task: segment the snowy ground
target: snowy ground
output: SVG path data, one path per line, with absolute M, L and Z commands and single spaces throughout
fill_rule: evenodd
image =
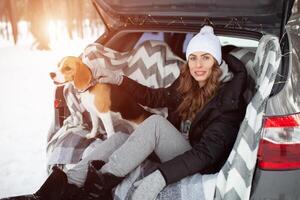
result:
M 42 51 L 32 50 L 26 42 L 14 46 L 0 39 L 0 89 L 1 93 L 0 98 L 0 192 L 0 198 L 8 196 L 35 192 L 46 178 L 46 157 L 45 150 L 47 133 L 53 117 L 53 107 L 54 87 L 48 73 L 55 68 L 58 62 L 63 56 L 70 55 L 78 56 L 85 46 L 96 38 L 74 41 L 66 41 L 54 47 L 57 50 L 47 51 Z

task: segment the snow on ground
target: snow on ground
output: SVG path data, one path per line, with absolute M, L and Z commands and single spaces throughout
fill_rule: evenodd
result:
M 95 38 L 85 40 L 65 41 L 55 46 L 55 50 L 45 51 L 32 50 L 26 41 L 15 46 L 11 45 L 11 43 L 0 40 L 0 92 L 1 90 L 0 100 L 0 197 L 32 193 L 38 189 L 47 177 L 46 170 L 46 153 L 45 153 L 47 133 L 53 118 L 53 111 L 54 86 L 49 76 L 49 72 L 54 70 L 58 62 L 63 56 L 70 55 L 77 56 L 88 43 L 92 42 Z

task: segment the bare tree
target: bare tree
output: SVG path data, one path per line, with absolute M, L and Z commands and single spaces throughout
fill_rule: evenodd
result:
M 18 16 L 17 18 L 16 7 L 15 0 L 9 0 L 9 17 L 11 22 L 13 35 L 14 41 L 16 45 L 18 38 L 18 33 L 17 20 Z
M 61 20 L 66 22 L 66 27 L 68 31 L 68 36 L 73 39 L 73 33 L 77 32 L 80 37 L 84 37 L 83 23 L 85 19 L 90 19 L 90 25 L 96 27 L 99 20 L 98 16 L 95 9 L 92 4 L 92 0 L 63 0 L 65 1 L 57 0 L 0 0 L 0 20 L 9 22 L 9 25 L 1 30 L 0 30 L 2 35 L 10 35 L 7 38 L 13 37 L 16 44 L 18 37 L 18 28 L 17 24 L 19 20 L 26 20 L 30 22 L 30 30 L 36 40 L 35 43 L 38 49 L 49 49 L 49 37 L 47 27 L 49 20 Z M 10 24 L 12 28 L 12 33 L 10 33 Z
M 37 49 L 44 50 L 46 50 L 50 49 L 49 46 L 49 37 L 47 31 L 47 23 L 48 21 L 47 16 L 47 12 L 44 3 L 44 1 L 38 0 L 30 0 L 29 2 L 31 10 L 30 11 L 30 21 L 31 25 L 30 29 L 32 33 L 36 40 L 35 42 L 37 45 Z
M 18 29 L 17 24 L 18 18 L 16 10 L 16 7 L 15 0 L 4 0 L 0 1 L 0 14 L 1 18 L 8 22 L 9 21 L 11 25 L 12 29 L 13 38 L 15 43 L 17 42 L 18 38 Z M 8 27 L 8 25 L 6 25 L 6 29 L 5 31 L 7 35 L 6 37 L 8 38 L 10 37 Z M 5 34 L 4 32 L 3 30 L 3 34 Z

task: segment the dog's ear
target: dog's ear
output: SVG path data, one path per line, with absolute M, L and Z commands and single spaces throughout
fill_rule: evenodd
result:
M 89 70 L 88 66 L 87 66 L 82 62 L 76 62 L 76 68 L 74 76 L 74 85 L 76 89 L 83 90 L 87 88 L 89 84 L 92 79 L 92 75 L 90 70 Z

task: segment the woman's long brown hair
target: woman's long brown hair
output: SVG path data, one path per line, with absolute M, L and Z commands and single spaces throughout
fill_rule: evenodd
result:
M 181 71 L 180 81 L 177 90 L 183 97 L 182 101 L 176 111 L 178 113 L 182 120 L 193 120 L 197 112 L 201 110 L 209 100 L 213 98 L 220 84 L 219 77 L 221 76 L 222 72 L 216 61 L 215 62 L 212 71 L 211 75 L 204 86 L 200 87 L 198 82 L 194 79 L 190 73 L 188 63 L 184 65 Z

